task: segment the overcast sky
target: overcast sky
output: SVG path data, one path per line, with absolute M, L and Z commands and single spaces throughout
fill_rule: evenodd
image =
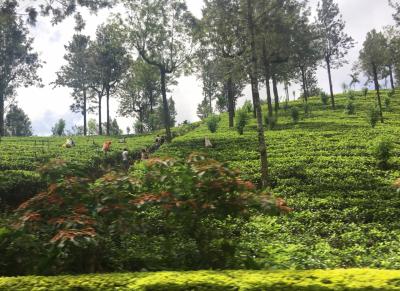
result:
M 34 49 L 39 53 L 42 60 L 46 62 L 39 73 L 46 86 L 42 88 L 29 87 L 19 89 L 17 99 L 19 104 L 32 120 L 34 135 L 49 135 L 52 127 L 58 119 L 62 118 L 66 119 L 68 128 L 75 124 L 81 125 L 83 116 L 71 112 L 69 108 L 72 102 L 70 95 L 70 90 L 63 88 L 54 88 L 49 84 L 55 80 L 55 73 L 64 63 L 63 56 L 65 52 L 64 46 L 72 39 L 74 23 L 73 19 L 68 19 L 56 26 L 51 25 L 48 18 L 40 18 L 36 27 L 31 29 L 31 34 L 35 38 Z M 339 6 L 347 25 L 346 30 L 356 40 L 356 46 L 348 55 L 349 64 L 340 69 L 333 72 L 334 91 L 341 92 L 341 84 L 350 82 L 349 74 L 353 63 L 357 60 L 358 54 L 367 33 L 374 28 L 381 29 L 386 25 L 393 24 L 392 11 L 386 0 L 338 0 Z M 178 123 L 184 120 L 197 121 L 196 111 L 197 105 L 202 99 L 202 91 L 199 83 L 194 76 L 179 78 L 179 84 L 174 89 L 172 93 L 178 113 Z M 94 35 L 97 26 L 106 20 L 111 11 L 103 10 L 96 15 L 84 14 L 87 25 L 85 33 L 89 35 Z M 187 0 L 189 8 L 196 16 L 201 17 L 202 0 Z M 328 90 L 327 75 L 325 69 L 319 69 L 318 74 L 319 84 L 324 90 Z M 122 130 L 133 125 L 134 120 L 117 117 Z M 116 116 L 117 103 L 114 99 L 111 105 L 112 117 Z M 318 0 L 310 0 L 310 5 L 315 12 Z M 293 86 L 289 92 L 296 91 L 299 96 L 299 86 Z M 246 93 L 248 99 L 250 93 L 247 88 Z M 263 97 L 265 89 L 261 88 Z M 239 102 L 243 103 L 245 98 Z

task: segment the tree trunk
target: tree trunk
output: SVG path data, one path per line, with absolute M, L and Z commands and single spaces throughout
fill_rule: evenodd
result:
M 303 89 L 304 99 L 306 103 L 308 102 L 308 98 L 307 85 L 305 71 L 303 67 L 301 67 L 302 81 L 303 85 Z
M 270 85 L 270 66 L 267 58 L 266 51 L 265 43 L 263 43 L 263 54 L 264 72 L 266 85 L 267 101 L 268 112 L 268 116 L 272 116 L 273 115 L 272 102 L 271 92 Z
M 326 58 L 327 69 L 328 73 L 329 83 L 331 99 L 331 104 L 333 111 L 335 108 L 335 101 L 334 97 L 333 88 L 331 72 L 331 68 L 329 59 Z
M 251 83 L 253 99 L 255 104 L 254 105 L 257 114 L 258 134 L 259 149 L 261 162 L 261 179 L 262 187 L 264 188 L 268 186 L 268 165 L 266 143 L 265 141 L 264 130 L 260 100 L 259 94 L 257 74 L 258 67 L 257 62 L 257 56 L 255 40 L 255 27 L 253 19 L 253 11 L 252 0 L 247 0 L 247 7 L 248 11 L 247 19 L 250 39 L 251 55 Z
M 0 137 L 6 136 L 5 135 L 4 117 L 5 111 L 5 100 L 3 92 L 0 89 Z
M 274 73 L 272 77 L 273 85 L 274 101 L 275 114 L 278 115 L 279 107 L 279 95 L 277 87 L 277 82 L 275 74 Z
M 83 112 L 84 124 L 83 129 L 84 127 L 84 136 L 87 136 L 87 92 L 85 88 L 83 91 L 84 104 L 83 107 Z
M 227 81 L 227 86 L 228 104 L 229 123 L 229 127 L 232 128 L 234 127 L 234 114 L 235 108 L 234 103 L 234 99 L 233 84 L 232 77 L 229 77 Z
M 166 87 L 166 72 L 164 68 L 160 68 L 161 82 L 161 87 L 163 103 L 164 123 L 164 124 L 166 131 L 166 141 L 169 143 L 172 139 L 170 127 L 170 115 L 168 102 L 167 98 Z
M 373 64 L 373 71 L 374 79 L 375 89 L 377 93 L 378 103 L 380 113 L 381 123 L 384 123 L 383 113 L 382 109 L 382 105 L 380 93 L 380 88 L 379 84 L 378 79 L 377 69 L 375 64 Z
M 389 72 L 391 87 L 394 92 L 395 89 L 394 80 L 393 73 L 393 69 L 392 65 L 389 65 Z
M 287 107 L 288 107 L 289 99 L 290 99 L 289 92 L 289 86 L 287 81 L 285 81 L 284 84 L 285 88 L 286 100 L 286 105 L 285 112 Z
M 99 104 L 98 108 L 99 118 L 98 120 L 99 124 L 99 130 L 98 134 L 101 135 L 103 134 L 102 125 L 102 97 L 100 93 L 98 93 L 98 98 Z
M 110 94 L 110 89 L 108 86 L 106 89 L 106 99 L 107 113 L 106 130 L 106 135 L 109 136 L 110 134 L 110 108 L 109 104 Z

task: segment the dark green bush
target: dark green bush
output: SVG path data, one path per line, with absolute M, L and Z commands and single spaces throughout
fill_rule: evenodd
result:
M 274 115 L 268 115 L 268 113 L 264 115 L 265 123 L 266 127 L 271 130 L 272 130 L 276 127 L 277 123 L 277 117 Z
M 30 198 L 35 194 L 41 191 L 46 185 L 42 178 L 37 173 L 29 171 L 11 171 L 1 171 L 0 178 L 0 208 L 9 207 L 15 207 L 24 201 Z
M 369 91 L 368 88 L 367 89 L 366 87 L 362 89 L 362 93 L 365 98 L 367 97 Z
M 249 119 L 249 115 L 248 111 L 244 108 L 245 109 L 238 110 L 236 113 L 235 121 L 237 130 L 240 135 L 243 135 L 244 129 L 247 124 Z
M 300 116 L 300 115 L 299 111 L 297 107 L 292 107 L 290 113 L 293 123 L 296 123 L 294 124 L 298 123 Z
M 379 110 L 377 106 L 373 106 L 375 107 L 371 107 L 367 112 L 367 120 L 369 124 L 370 124 L 372 128 L 375 128 L 380 118 L 380 114 Z
M 220 117 L 216 115 L 213 115 L 207 119 L 207 126 L 209 130 L 211 133 L 215 133 L 217 130 L 219 125 L 220 119 Z
M 321 92 L 320 96 L 322 104 L 325 106 L 327 105 L 329 101 L 329 97 L 328 94 L 324 93 L 326 92 Z
M 372 153 L 377 162 L 377 166 L 384 169 L 388 167 L 389 163 L 389 161 L 392 155 L 393 143 L 389 140 L 383 139 L 379 139 L 381 140 L 376 141 L 373 146 L 372 149 Z
M 252 113 L 253 111 L 253 105 L 251 101 L 247 100 L 246 100 L 242 108 L 244 110 L 248 113 Z
M 353 90 L 349 90 L 347 93 L 347 97 L 349 100 L 354 101 L 355 99 L 355 92 Z
M 393 98 L 394 97 L 396 92 L 394 91 L 396 90 L 390 90 L 388 93 L 388 97 L 391 98 Z
M 390 109 L 391 101 L 390 97 L 386 96 L 388 97 L 385 97 L 384 101 L 384 105 L 387 111 L 388 110 Z
M 349 115 L 354 115 L 355 113 L 355 106 L 354 102 L 349 99 L 345 106 L 345 113 Z

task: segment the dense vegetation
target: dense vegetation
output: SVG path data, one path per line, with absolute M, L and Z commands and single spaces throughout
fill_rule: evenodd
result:
M 374 104 L 374 93 L 370 92 L 366 99 L 359 93 L 350 93 L 337 96 L 337 109 L 333 111 L 325 109 L 319 97 L 310 99 L 311 113 L 305 115 L 302 102 L 290 103 L 286 111 L 282 110 L 279 116 L 277 124 L 273 130 L 266 131 L 273 191 L 278 195 L 285 198 L 295 211 L 288 216 L 277 218 L 254 217 L 253 224 L 254 230 L 247 241 L 253 251 L 255 264 L 248 267 L 265 268 L 307 268 L 367 267 L 399 268 L 398 246 L 399 228 L 397 218 L 399 214 L 399 197 L 392 185 L 399 174 L 399 154 L 400 146 L 398 142 L 399 120 L 399 94 L 391 98 L 390 108 L 384 113 L 387 119 L 385 124 L 380 124 L 373 128 L 368 122 L 367 113 Z M 231 166 L 241 170 L 243 178 L 260 184 L 259 164 L 257 151 L 254 118 L 246 128 L 243 135 L 239 135 L 234 128 L 229 130 L 227 116 L 223 115 L 217 133 L 211 134 L 205 125 L 182 137 L 175 139 L 173 143 L 162 148 L 158 155 L 183 157 L 193 151 L 200 151 Z M 387 167 L 379 167 L 379 157 L 375 157 L 375 145 L 382 140 L 391 144 L 390 157 Z M 349 115 L 344 112 L 349 94 L 354 95 L 355 114 Z M 300 121 L 294 124 L 290 113 L 295 107 L 300 114 Z M 207 149 L 203 147 L 205 135 L 210 138 L 214 148 Z

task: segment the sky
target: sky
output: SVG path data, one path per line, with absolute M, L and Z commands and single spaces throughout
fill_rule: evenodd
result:
M 51 25 L 48 18 L 40 18 L 36 27 L 31 28 L 31 34 L 34 39 L 34 49 L 45 63 L 39 72 L 45 86 L 41 88 L 33 87 L 19 89 L 17 99 L 18 103 L 31 119 L 34 134 L 40 136 L 50 135 L 52 126 L 61 118 L 67 120 L 67 128 L 82 124 L 82 115 L 70 112 L 70 107 L 72 103 L 71 92 L 68 88 L 55 88 L 51 83 L 55 81 L 55 74 L 64 63 L 65 46 L 71 40 L 74 33 L 74 20 L 70 18 L 55 26 Z M 341 92 L 342 84 L 351 82 L 349 76 L 353 65 L 357 60 L 359 52 L 366 36 L 367 32 L 375 28 L 380 31 L 384 26 L 394 24 L 392 16 L 393 11 L 386 0 L 337 0 L 343 17 L 346 22 L 346 32 L 355 39 L 356 45 L 349 53 L 347 57 L 348 63 L 343 68 L 333 71 L 334 92 Z M 172 89 L 171 95 L 175 101 L 178 114 L 177 121 L 181 122 L 185 120 L 194 121 L 198 119 L 196 115 L 197 104 L 201 103 L 202 97 L 201 83 L 193 76 L 186 76 L 178 79 L 178 85 Z M 87 25 L 84 33 L 93 36 L 98 25 L 106 21 L 112 10 L 102 10 L 96 16 L 83 11 Z M 118 103 L 113 99 L 110 106 L 112 117 L 117 117 L 120 126 L 124 131 L 128 125 L 132 128 L 134 120 L 117 116 Z M 189 8 L 194 15 L 201 17 L 202 0 L 186 0 Z M 328 77 L 325 69 L 320 68 L 317 74 L 320 87 L 328 92 Z M 239 107 L 246 99 L 250 99 L 250 89 L 246 88 L 244 97 L 239 100 Z M 310 0 L 309 4 L 314 14 L 319 0 Z M 289 92 L 296 91 L 296 96 L 300 96 L 299 85 L 293 85 Z M 261 98 L 265 97 L 265 88 L 261 87 Z M 88 118 L 96 118 L 95 114 Z

